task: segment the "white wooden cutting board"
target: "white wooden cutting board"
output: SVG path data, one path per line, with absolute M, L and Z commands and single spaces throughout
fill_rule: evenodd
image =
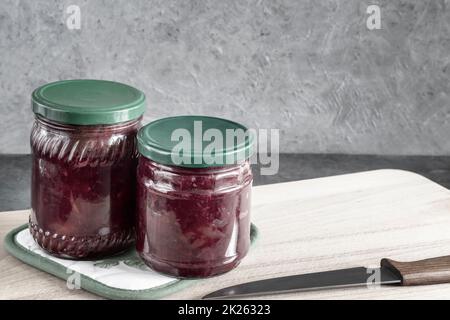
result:
M 237 269 L 225 275 L 199 282 L 191 287 L 167 297 L 171 299 L 197 299 L 206 294 L 222 287 L 259 279 L 358 266 L 378 266 L 380 259 L 386 257 L 402 260 L 414 260 L 450 254 L 450 191 L 443 187 L 417 174 L 396 170 L 378 170 L 369 172 L 255 187 L 253 193 L 253 221 L 260 230 L 259 240 L 249 255 Z M 36 299 L 76 299 L 97 297 L 81 290 L 68 290 L 64 281 L 29 267 L 7 254 L 2 246 L 0 250 L 0 299 L 21 298 Z M 404 287 L 356 288 L 275 295 L 256 298 L 264 299 L 450 299 L 450 284 L 418 287 Z M 9 230 L 27 221 L 28 211 L 0 212 L 0 235 L 2 239 Z

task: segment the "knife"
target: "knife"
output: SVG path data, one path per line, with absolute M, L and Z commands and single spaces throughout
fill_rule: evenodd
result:
M 269 279 L 245 283 L 221 289 L 204 296 L 203 299 L 214 299 L 233 298 L 245 296 L 274 294 L 329 289 L 376 285 L 398 285 L 402 286 L 425 285 L 444 283 L 450 283 L 450 256 L 433 258 L 410 262 L 400 262 L 389 259 L 382 259 L 379 268 L 369 268 L 361 267 L 290 276 Z

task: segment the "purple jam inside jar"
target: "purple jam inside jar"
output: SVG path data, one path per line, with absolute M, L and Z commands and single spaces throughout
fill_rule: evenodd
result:
M 140 157 L 137 173 L 138 179 L 137 197 L 138 209 L 138 218 L 136 248 L 145 262 L 156 271 L 175 276 L 188 278 L 207 277 L 226 272 L 234 268 L 248 252 L 250 241 L 250 204 L 252 177 L 249 162 L 236 166 L 217 168 L 190 169 L 160 165 L 144 157 Z
M 219 166 L 187 167 L 159 163 L 145 156 L 140 154 L 137 172 L 137 217 L 136 248 L 141 257 L 148 266 L 161 273 L 180 278 L 200 278 L 214 276 L 231 270 L 236 267 L 247 254 L 250 244 L 250 213 L 252 178 L 251 168 L 248 159 L 236 164 Z M 146 126 L 138 133 L 138 141 L 142 131 Z M 150 132 L 152 139 L 156 137 Z
M 137 160 L 135 137 L 140 121 L 133 121 L 125 124 L 105 126 L 73 126 L 56 124 L 37 118 L 31 135 L 32 153 L 32 213 L 30 219 L 31 231 L 38 244 L 54 255 L 73 258 L 87 258 L 99 255 L 105 255 L 124 250 L 132 243 L 133 237 L 135 198 L 135 175 Z
M 136 142 L 136 134 L 141 125 L 141 116 L 131 120 L 114 123 L 100 124 L 70 124 L 48 118 L 35 110 L 36 116 L 31 135 L 32 163 L 31 205 L 32 209 L 29 223 L 30 231 L 36 242 L 49 253 L 62 258 L 79 259 L 96 258 L 118 253 L 130 247 L 134 241 L 137 151 Z M 81 90 L 81 96 L 96 83 L 88 85 L 85 91 Z M 88 103 L 96 103 L 91 98 Z M 68 118 L 71 120 L 80 118 Z

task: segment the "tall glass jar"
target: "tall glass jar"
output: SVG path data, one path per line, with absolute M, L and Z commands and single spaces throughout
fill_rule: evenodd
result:
M 32 101 L 35 118 L 30 140 L 32 152 L 32 209 L 29 225 L 32 236 L 41 247 L 53 255 L 64 258 L 79 259 L 93 258 L 113 254 L 124 250 L 132 244 L 134 239 L 135 211 L 135 177 L 137 161 L 136 134 L 141 125 L 141 120 L 145 107 L 145 97 L 142 92 L 129 86 L 115 82 L 95 80 L 69 80 L 44 85 L 33 92 Z
M 214 128 L 216 134 L 225 134 L 226 129 L 247 131 L 245 127 L 233 122 L 217 118 L 194 116 L 184 116 L 161 119 L 153 122 L 142 128 L 138 134 L 138 146 L 140 154 L 137 175 L 137 232 L 136 247 L 138 252 L 147 265 L 159 272 L 179 278 L 196 278 L 212 276 L 226 272 L 237 266 L 248 252 L 250 241 L 250 212 L 252 177 L 251 169 L 248 158 L 252 143 L 250 136 L 246 136 L 238 147 L 229 149 L 217 144 L 214 155 L 217 162 L 205 161 L 208 142 L 202 141 L 203 133 Z M 200 123 L 202 136 L 184 136 L 184 141 L 191 139 L 190 146 L 203 144 L 202 151 L 197 152 L 189 150 L 182 159 L 177 159 L 180 148 L 176 130 L 184 130 L 195 135 L 195 123 Z M 226 161 L 225 156 L 232 160 Z

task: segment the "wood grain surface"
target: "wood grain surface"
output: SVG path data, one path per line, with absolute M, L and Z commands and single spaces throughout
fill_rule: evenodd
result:
M 417 174 L 396 170 L 379 170 L 347 175 L 254 187 L 252 220 L 260 228 L 260 237 L 255 247 L 237 269 L 227 274 L 199 282 L 189 288 L 171 295 L 168 299 L 197 299 L 210 292 L 226 286 L 259 279 L 359 266 L 377 267 L 383 257 L 399 261 L 408 261 L 450 255 L 450 191 Z M 2 245 L 0 249 L 0 299 L 92 299 L 97 297 L 82 290 L 69 290 L 63 281 L 24 264 L 6 253 Z M 264 299 L 450 299 L 450 284 L 425 286 L 358 288 L 283 294 L 255 298 Z M 27 221 L 28 211 L 0 212 L 0 235 L 2 239 L 9 230 Z

